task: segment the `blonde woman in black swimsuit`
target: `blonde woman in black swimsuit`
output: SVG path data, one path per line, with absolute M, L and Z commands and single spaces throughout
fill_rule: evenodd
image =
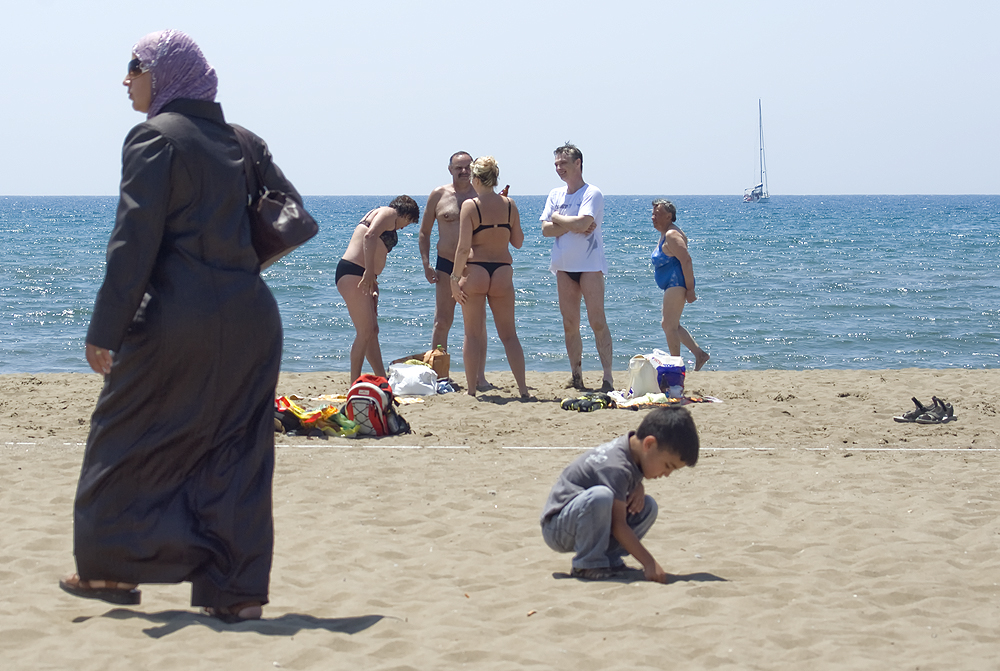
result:
M 473 161 L 471 183 L 478 197 L 464 201 L 461 208 L 459 238 L 451 280 L 453 297 L 463 306 L 465 333 L 463 356 L 468 394 L 476 396 L 478 373 L 486 354 L 486 304 L 488 300 L 497 331 L 522 398 L 530 397 L 525 381 L 525 364 L 523 350 L 517 336 L 514 315 L 515 294 L 512 278 L 512 257 L 508 247 L 521 248 L 524 238 L 518 210 L 513 200 L 494 192 L 500 170 L 492 156 L 484 156 Z
M 379 343 L 377 318 L 378 292 L 377 277 L 385 267 L 388 254 L 397 243 L 397 231 L 419 219 L 419 208 L 414 200 L 407 195 L 396 197 L 389 205 L 373 209 L 364 216 L 354 230 L 347 249 L 337 267 L 335 281 L 338 291 L 344 299 L 356 332 L 350 355 L 352 384 L 360 375 L 366 357 L 374 374 L 382 377 L 386 376 Z

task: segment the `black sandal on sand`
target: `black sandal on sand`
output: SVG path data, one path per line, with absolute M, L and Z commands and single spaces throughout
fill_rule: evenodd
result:
M 952 404 L 942 401 L 942 404 L 945 408 L 947 417 L 946 421 L 953 421 L 958 418 L 954 415 L 954 409 Z
M 911 399 L 917 408 L 900 416 L 893 416 L 894 421 L 902 423 L 911 423 L 916 422 L 917 418 L 931 411 L 933 406 L 932 407 L 924 406 L 915 396 Z
M 139 605 L 141 601 L 141 591 L 133 584 L 130 588 L 121 586 L 131 584 L 100 580 L 86 581 L 81 579 L 77 573 L 59 581 L 59 587 L 66 592 L 77 597 L 95 599 L 118 605 Z M 93 586 L 93 583 L 102 583 L 101 587 Z
M 608 567 L 588 568 L 577 568 L 573 567 L 571 571 L 571 577 L 586 580 L 604 580 L 616 577 L 620 574 L 620 571 L 616 571 Z
M 222 609 L 217 609 L 210 607 L 202 607 L 202 614 L 218 619 L 226 624 L 234 624 L 246 621 L 260 620 L 262 616 L 262 605 L 258 602 L 245 602 Z
M 916 418 L 916 423 L 923 424 L 942 424 L 954 420 L 954 412 L 953 407 L 950 403 L 946 403 L 935 396 L 931 398 L 934 402 L 934 406 L 925 413 Z

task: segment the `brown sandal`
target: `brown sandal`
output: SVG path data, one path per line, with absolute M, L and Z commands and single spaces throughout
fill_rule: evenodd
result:
M 202 611 L 205 615 L 216 618 L 227 624 L 233 624 L 245 621 L 262 619 L 262 605 L 258 602 L 242 602 L 226 608 L 218 609 L 211 607 L 203 607 Z
M 135 584 L 101 580 L 92 580 L 88 581 L 80 579 L 79 574 L 73 574 L 59 581 L 59 587 L 66 592 L 77 597 L 95 599 L 118 605 L 139 605 L 141 601 L 141 592 Z

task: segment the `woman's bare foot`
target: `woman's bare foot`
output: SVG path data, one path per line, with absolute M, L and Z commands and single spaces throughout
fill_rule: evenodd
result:
M 710 359 L 710 355 L 704 351 L 702 351 L 698 354 L 696 354 L 695 365 L 695 371 L 699 371 Z

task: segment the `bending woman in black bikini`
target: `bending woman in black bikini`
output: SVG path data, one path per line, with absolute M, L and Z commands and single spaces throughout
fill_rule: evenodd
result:
M 486 355 L 486 304 L 488 300 L 498 335 L 504 346 L 507 358 L 522 398 L 530 397 L 525 381 L 525 364 L 523 350 L 517 336 L 514 315 L 515 294 L 512 279 L 512 258 L 508 246 L 520 248 L 525 240 L 515 202 L 494 192 L 500 171 L 492 156 L 484 156 L 473 161 L 471 182 L 478 195 L 462 203 L 459 238 L 451 279 L 453 296 L 463 307 L 465 334 L 463 357 L 468 394 L 476 396 L 479 370 Z
M 361 374 L 361 370 L 366 356 L 375 375 L 386 377 L 378 337 L 377 309 L 378 301 L 377 275 L 384 269 L 388 253 L 397 243 L 397 231 L 419 219 L 419 208 L 414 200 L 407 195 L 396 197 L 389 205 L 373 209 L 364 216 L 354 230 L 347 249 L 337 267 L 335 281 L 338 291 L 344 299 L 356 331 L 356 336 L 350 354 L 352 384 Z

